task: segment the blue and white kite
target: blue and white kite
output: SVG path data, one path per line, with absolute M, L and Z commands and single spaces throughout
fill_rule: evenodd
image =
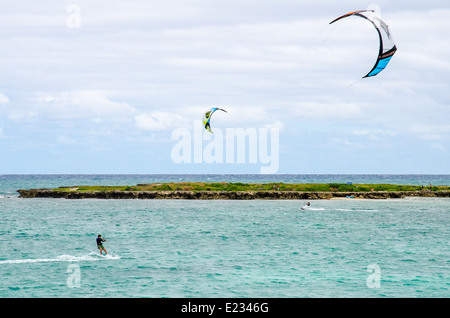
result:
M 358 10 L 346 14 L 334 20 L 329 24 L 331 24 L 341 19 L 352 16 L 356 16 L 361 17 L 371 22 L 377 31 L 379 36 L 380 44 L 378 57 L 376 62 L 374 66 L 370 72 L 365 76 L 363 78 L 375 76 L 383 70 L 387 65 L 397 49 L 390 32 L 387 24 L 372 10 Z

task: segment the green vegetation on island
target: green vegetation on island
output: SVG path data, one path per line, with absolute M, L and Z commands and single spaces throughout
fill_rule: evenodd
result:
M 52 190 L 55 191 L 70 191 L 85 192 L 108 191 L 154 191 L 158 192 L 163 191 L 223 191 L 287 191 L 314 192 L 363 192 L 386 191 L 419 191 L 423 190 L 434 191 L 450 191 L 450 186 L 437 186 L 382 184 L 361 184 L 339 183 L 308 183 L 302 184 L 280 183 L 263 183 L 259 184 L 251 183 L 232 183 L 224 182 L 214 183 L 192 182 L 180 182 L 176 183 L 165 183 L 139 184 L 132 186 L 83 186 L 61 187 Z

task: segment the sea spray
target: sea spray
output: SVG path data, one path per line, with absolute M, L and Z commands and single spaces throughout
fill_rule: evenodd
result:
M 88 261 L 111 260 L 117 260 L 121 258 L 120 256 L 116 255 L 110 255 L 110 254 L 103 256 L 93 252 L 81 256 L 65 255 L 61 255 L 57 257 L 53 258 L 31 259 L 22 259 L 4 260 L 0 260 L 0 265 L 5 264 L 13 264 L 34 263 L 60 262 L 75 262 Z

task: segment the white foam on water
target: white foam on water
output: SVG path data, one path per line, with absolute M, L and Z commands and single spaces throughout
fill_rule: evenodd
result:
M 323 211 L 326 209 L 324 208 L 313 208 L 309 206 L 305 206 L 301 208 L 304 211 Z
M 0 197 L 0 199 L 14 199 L 19 197 L 17 195 L 1 194 Z
M 84 255 L 80 256 L 66 255 L 61 255 L 55 258 L 37 259 L 26 259 L 4 260 L 0 260 L 0 264 L 11 264 L 32 263 L 55 262 L 73 262 L 88 261 L 111 260 L 117 260 L 121 258 L 121 256 L 108 254 L 109 255 L 101 255 L 98 253 L 91 252 L 91 253 Z
M 377 212 L 380 210 L 372 209 L 351 209 L 339 208 L 334 210 L 338 211 L 353 212 Z

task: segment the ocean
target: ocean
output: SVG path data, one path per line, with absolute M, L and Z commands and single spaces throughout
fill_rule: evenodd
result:
M 16 190 L 21 189 L 84 185 L 132 185 L 140 183 L 185 181 L 317 183 L 322 182 L 385 183 L 426 185 L 450 185 L 450 175 L 0 175 L 0 298 L 233 298 L 409 298 L 450 297 L 450 198 L 415 198 L 380 200 L 313 200 L 309 209 L 302 211 L 303 201 L 163 200 L 111 200 L 19 199 Z M 95 243 L 98 233 L 108 240 L 104 243 L 108 256 L 100 256 Z

